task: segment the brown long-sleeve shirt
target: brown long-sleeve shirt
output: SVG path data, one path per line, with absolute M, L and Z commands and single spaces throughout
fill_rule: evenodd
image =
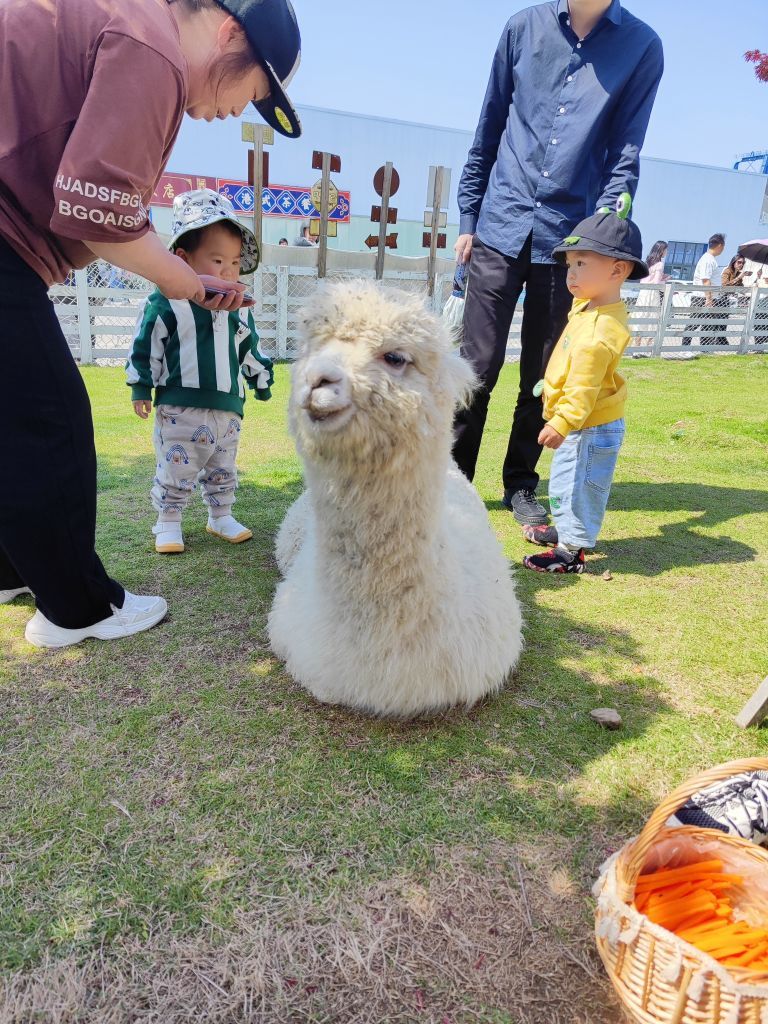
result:
M 175 21 L 165 0 L 0 0 L 0 234 L 48 284 L 63 280 L 70 268 L 84 266 L 94 258 L 86 243 L 137 240 L 149 230 L 147 207 L 178 133 L 186 104 L 188 72 Z

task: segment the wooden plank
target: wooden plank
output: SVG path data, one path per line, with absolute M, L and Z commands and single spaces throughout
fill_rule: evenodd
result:
M 388 215 L 394 168 L 392 161 L 388 161 L 384 165 L 385 169 L 381 195 L 381 216 L 379 224 L 379 232 L 375 271 L 375 279 L 379 280 L 383 279 L 386 251 L 387 235 L 387 228 L 389 221 Z
M 747 728 L 760 724 L 768 715 L 768 675 L 736 718 L 736 723 L 742 728 Z

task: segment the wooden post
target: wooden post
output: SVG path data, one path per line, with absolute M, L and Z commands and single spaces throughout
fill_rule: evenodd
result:
M 748 350 L 750 336 L 756 333 L 755 327 L 757 318 L 757 309 L 760 297 L 760 289 L 756 287 L 752 290 L 745 320 L 744 329 L 739 348 L 739 354 L 745 354 Z
M 252 122 L 242 122 L 241 135 L 243 141 L 252 143 L 253 174 L 251 183 L 253 190 L 253 231 L 261 254 L 263 245 L 263 218 L 262 199 L 263 187 L 269 183 L 264 181 L 264 146 L 274 144 L 274 128 Z
M 442 206 L 444 174 L 443 166 L 437 166 L 435 170 L 434 189 L 432 199 L 432 218 L 431 237 L 428 270 L 428 293 L 429 297 L 434 297 L 435 285 L 437 248 Z
M 375 276 L 377 281 L 383 278 L 385 261 L 390 197 L 393 173 L 393 163 L 388 161 L 385 165 L 384 181 L 381 199 L 381 214 Z
M 329 212 L 331 156 L 330 152 L 323 152 L 322 157 L 322 176 L 320 222 L 318 261 L 318 279 L 325 279 L 327 272 L 328 226 Z
M 276 291 L 277 295 L 276 306 L 276 334 L 275 343 L 277 356 L 280 360 L 287 358 L 289 295 L 289 266 L 277 266 L 276 271 Z
M 88 272 L 87 268 L 75 270 L 75 288 L 77 312 L 78 331 L 80 344 L 80 365 L 88 365 L 93 363 L 93 339 L 91 331 L 91 322 L 88 292 Z
M 768 717 L 768 677 L 766 677 L 756 691 L 750 700 L 736 718 L 736 723 L 742 728 L 748 728 L 756 725 L 760 725 L 765 718 Z
M 674 284 L 669 282 L 665 285 L 663 299 L 659 312 L 659 322 L 657 328 L 657 333 L 653 350 L 653 355 L 658 358 L 661 354 L 663 343 L 666 333 L 670 310 L 673 308 L 673 300 Z

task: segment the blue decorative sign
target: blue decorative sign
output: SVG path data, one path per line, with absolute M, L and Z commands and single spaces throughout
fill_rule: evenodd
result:
M 277 216 L 304 219 L 320 218 L 320 214 L 312 201 L 310 188 L 272 185 L 262 190 L 262 211 L 264 216 Z M 218 191 L 229 199 L 238 213 L 253 213 L 253 188 L 240 181 L 218 179 Z M 351 215 L 351 194 L 347 192 L 339 192 L 339 200 L 337 206 L 329 215 L 329 220 L 337 222 L 349 222 Z

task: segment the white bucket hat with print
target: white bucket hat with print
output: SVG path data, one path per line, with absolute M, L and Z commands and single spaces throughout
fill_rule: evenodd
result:
M 256 270 L 260 261 L 259 248 L 254 234 L 239 222 L 231 202 L 224 196 L 210 189 L 205 188 L 180 193 L 175 196 L 173 204 L 171 237 L 169 248 L 175 251 L 182 236 L 191 231 L 207 227 L 218 222 L 227 221 L 236 226 L 242 234 L 242 243 L 240 268 L 241 274 L 250 274 Z

